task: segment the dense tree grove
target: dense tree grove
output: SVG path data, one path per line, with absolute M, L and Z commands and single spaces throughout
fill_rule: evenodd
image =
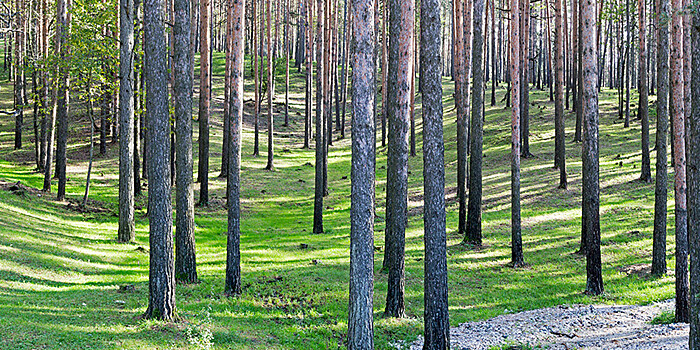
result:
M 489 253 L 491 236 L 481 212 L 499 205 L 509 220 L 510 273 L 525 274 L 535 241 L 528 237 L 529 198 L 525 184 L 535 158 L 545 159 L 556 183 L 548 192 L 576 194 L 572 204 L 581 216 L 572 238 L 586 282 L 579 290 L 595 298 L 606 291 L 601 194 L 601 148 L 610 147 L 599 134 L 604 121 L 618 130 L 640 127 L 632 140 L 636 153 L 618 155 L 615 160 L 634 158 L 634 185 L 654 196 L 653 217 L 649 215 L 652 251 L 645 251 L 651 276 L 669 275 L 675 282 L 675 321 L 690 323 L 689 349 L 700 350 L 700 63 L 700 0 L 441 0 L 54 0 L 17 0 L 2 10 L 0 40 L 4 40 L 4 65 L 12 85 L 12 111 L 2 111 L 12 123 L 12 149 L 35 148 L 31 164 L 43 178 L 43 193 L 50 193 L 57 178 L 56 201 L 70 201 L 72 149 L 68 138 L 89 138 L 90 157 L 81 208 L 88 206 L 94 146 L 99 142 L 99 159 L 118 153 L 118 227 L 115 244 L 123 248 L 137 239 L 139 203 L 147 202 L 149 271 L 148 305 L 143 317 L 177 322 L 176 288 L 199 282 L 196 242 L 201 242 L 195 214 L 225 208 L 225 271 L 219 271 L 225 296 L 236 299 L 246 291 L 246 259 L 240 245 L 245 233 L 246 200 L 266 200 L 258 187 L 262 199 L 248 197 L 242 177 L 242 157 L 260 157 L 260 180 L 290 166 L 313 166 L 314 178 L 307 191 L 308 217 L 294 218 L 308 226 L 309 236 L 326 234 L 349 241 L 346 347 L 350 349 L 374 349 L 375 281 L 382 277 L 387 282 L 384 318 L 418 317 L 407 312 L 406 284 L 409 277 L 423 284 L 423 349 L 450 349 L 450 283 L 448 259 L 453 249 Z M 509 152 L 510 189 L 490 199 L 485 171 L 493 163 L 486 151 L 500 147 Z M 422 276 L 407 276 L 406 267 L 410 215 L 422 217 Z M 350 208 L 338 210 L 328 197 L 340 180 L 350 184 Z M 351 160 L 342 179 L 329 176 L 329 165 L 339 162 L 339 143 L 349 147 Z M 292 165 L 281 139 L 295 137 L 309 160 Z M 669 221 L 673 223 L 673 273 L 667 273 L 667 234 Z M 343 215 L 349 234 L 335 235 L 339 229 L 324 223 L 324 217 Z M 214 177 L 211 196 L 209 177 L 215 170 L 225 182 L 224 197 L 216 199 Z M 509 125 L 495 125 L 486 112 L 506 108 Z M 509 139 L 485 142 L 485 137 L 499 128 L 509 131 Z M 531 133 L 530 124 L 551 124 L 551 133 Z M 422 145 L 421 170 L 408 167 Z M 456 135 L 442 131 L 447 117 L 456 124 Z M 410 179 L 422 180 L 422 192 L 411 193 Z M 251 136 L 252 154 L 242 154 L 243 139 Z M 669 209 L 669 170 L 672 175 L 673 207 Z M 613 105 L 600 100 L 605 91 L 615 97 Z M 221 153 L 209 143 L 221 135 Z M 446 162 L 445 150 L 455 150 L 456 158 Z M 89 125 L 90 135 L 81 135 L 82 123 Z M 462 244 L 447 246 L 453 234 Z M 454 172 L 455 189 L 445 184 Z M 383 267 L 374 265 L 383 249 Z M 267 137 L 267 147 L 260 149 L 260 136 Z M 376 178 L 385 172 L 386 183 Z

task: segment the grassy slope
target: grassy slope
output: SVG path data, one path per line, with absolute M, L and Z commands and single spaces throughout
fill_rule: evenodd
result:
M 196 210 L 198 267 L 202 283 L 191 286 L 177 285 L 177 308 L 184 321 L 174 325 L 137 319 L 147 304 L 148 255 L 135 249 L 148 246 L 145 199 L 138 200 L 136 243 L 116 244 L 117 146 L 111 144 L 108 156 L 96 160 L 91 196 L 107 213 L 78 213 L 50 199 L 32 194 L 22 197 L 0 190 L 0 328 L 0 348 L 23 349 L 45 348 L 50 349 L 195 348 L 213 334 L 213 349 L 320 349 L 342 347 L 346 331 L 349 229 L 350 139 L 336 141 L 329 158 L 329 195 L 325 200 L 325 235 L 311 235 L 313 190 L 313 151 L 300 149 L 303 139 L 303 77 L 293 76 L 291 127 L 283 127 L 279 116 L 276 123 L 276 172 L 265 172 L 266 134 L 261 134 L 261 158 L 252 158 L 253 133 L 250 124 L 244 129 L 242 183 L 242 240 L 244 293 L 240 298 L 229 299 L 222 296 L 225 253 L 225 180 L 214 178 L 220 170 L 221 116 L 217 112 L 213 119 L 211 172 L 212 208 Z M 636 182 L 640 166 L 638 121 L 626 130 L 613 113 L 616 97 L 605 89 L 601 98 L 601 218 L 605 296 L 598 298 L 584 297 L 585 259 L 571 253 L 577 249 L 580 229 L 580 146 L 567 142 L 570 191 L 557 190 L 558 172 L 552 169 L 554 144 L 553 107 L 544 92 L 534 91 L 531 97 L 531 150 L 537 157 L 522 161 L 522 194 L 524 250 L 529 267 L 518 271 L 505 267 L 509 260 L 509 111 L 500 107 L 486 107 L 483 229 L 486 247 L 475 252 L 459 245 L 455 196 L 456 152 L 452 83 L 445 79 L 444 90 L 448 216 L 450 308 L 451 324 L 491 317 L 502 313 L 570 303 L 643 303 L 673 297 L 673 280 L 669 277 L 655 279 L 622 272 L 623 267 L 650 262 L 654 191 L 653 185 Z M 410 158 L 409 208 L 411 213 L 407 235 L 406 282 L 407 320 L 381 319 L 386 291 L 386 275 L 380 272 L 382 252 L 375 255 L 375 337 L 379 350 L 399 341 L 411 341 L 422 331 L 422 222 L 420 212 L 422 188 L 422 157 Z M 8 116 L 0 116 L 0 179 L 40 187 L 43 177 L 33 171 L 31 142 L 21 151 L 12 151 L 13 122 Z M 85 118 L 71 125 L 76 137 L 70 140 L 68 198 L 82 197 L 86 168 L 87 136 Z M 376 246 L 383 246 L 386 149 L 378 146 Z M 222 89 L 221 69 L 217 69 L 215 107 L 221 109 Z M 11 88 L 4 82 L 1 92 L 2 108 L 11 108 Z M 669 215 L 669 256 L 673 246 L 673 210 Z M 135 293 L 118 293 L 118 285 L 135 284 Z M 567 141 L 573 137 L 574 117 L 567 117 Z M 219 54 L 216 63 L 223 68 L 223 59 Z M 420 133 L 420 107 L 416 114 Z M 308 244 L 310 249 L 300 249 L 300 243 Z M 284 102 L 280 89 L 277 102 Z

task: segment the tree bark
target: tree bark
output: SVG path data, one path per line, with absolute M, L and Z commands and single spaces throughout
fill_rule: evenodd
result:
M 461 17 L 457 16 L 457 22 L 455 27 L 459 34 L 454 36 L 457 41 L 455 45 L 455 50 L 456 54 L 455 63 L 459 65 L 459 70 L 455 72 L 455 83 L 457 115 L 457 193 L 459 205 L 458 230 L 460 236 L 466 236 L 468 231 L 467 226 L 467 211 L 468 203 L 467 190 L 469 183 L 469 170 L 468 166 L 469 142 L 469 116 L 470 112 L 469 97 L 469 81 L 471 68 L 472 28 L 472 3 L 469 1 L 464 2 L 456 0 L 461 3 L 459 7 L 463 9 Z
M 523 158 L 528 158 L 532 156 L 529 149 L 529 104 L 530 60 L 530 0 L 522 0 L 521 5 L 521 15 L 522 21 L 520 24 L 521 33 L 520 37 L 521 49 L 521 58 L 523 62 L 523 67 L 520 71 L 521 81 L 520 120 L 521 118 L 521 143 L 522 145 L 521 154 Z
M 252 15 L 253 21 L 252 25 L 253 39 L 253 52 L 252 57 L 255 61 L 254 66 L 255 85 L 254 106 L 254 145 L 253 156 L 259 156 L 259 117 L 261 97 L 260 84 L 260 69 L 259 71 L 260 54 L 262 50 L 261 45 L 262 41 L 257 39 L 256 35 L 262 35 L 262 29 L 263 25 L 262 20 L 258 18 L 257 4 L 258 0 L 252 0 Z M 260 31 L 258 31 L 258 26 L 260 27 Z
M 444 183 L 444 150 L 443 129 L 442 84 L 441 80 L 442 72 L 440 46 L 440 2 L 436 0 L 421 0 L 421 61 L 420 72 L 423 95 L 423 110 L 424 132 L 423 148 L 424 156 L 424 236 L 425 252 L 424 269 L 425 273 L 424 284 L 424 349 L 449 349 L 449 330 L 446 246 L 446 235 Z M 476 44 L 474 61 L 475 69 L 475 89 L 483 89 L 483 78 L 481 70 L 483 45 L 482 34 L 483 0 L 475 0 L 475 9 L 474 24 Z M 475 125 L 481 122 L 480 112 L 474 112 Z M 475 107 L 480 105 L 475 99 Z M 473 110 L 481 111 L 482 107 Z
M 692 96 L 690 97 L 692 110 L 688 122 L 687 149 L 688 221 L 688 234 L 690 246 L 690 319 L 689 350 L 700 350 L 700 65 L 694 64 L 692 68 L 691 88 Z M 690 25 L 692 45 L 691 43 L 692 57 L 690 52 L 686 52 L 686 57 L 691 57 L 692 62 L 700 62 L 700 12 L 694 11 L 691 25 Z
M 639 101 L 638 116 L 641 120 L 642 132 L 641 138 L 642 158 L 641 172 L 640 181 L 648 183 L 652 181 L 650 165 L 649 136 L 648 96 L 647 73 L 646 28 L 646 11 L 645 0 L 639 0 L 638 6 L 639 12 Z
M 555 80 L 555 168 L 559 168 L 560 174 L 559 189 L 567 189 L 566 157 L 565 140 L 564 91 L 564 50 L 565 44 L 563 38 L 563 33 L 566 29 L 564 28 L 562 18 L 566 14 L 562 14 L 562 0 L 555 0 L 555 72 L 556 77 Z
M 517 79 L 513 79 L 511 91 L 512 96 L 513 108 L 511 108 L 511 125 L 512 129 L 511 142 L 511 260 L 512 266 L 516 268 L 524 266 L 524 262 L 522 246 L 521 221 L 520 194 L 520 121 L 521 104 L 520 97 L 521 92 L 520 87 L 522 80 Z M 521 42 L 520 34 L 519 32 L 522 27 L 519 22 L 521 15 L 525 21 L 529 16 L 520 12 L 529 8 L 526 6 L 522 9 L 519 8 L 519 0 L 510 0 L 511 19 L 510 38 L 510 43 L 516 43 Z M 527 60 L 522 61 L 525 63 L 524 68 L 525 74 L 521 73 L 520 60 L 521 62 L 520 51 L 517 45 L 511 45 L 510 52 L 510 68 L 512 77 L 525 76 L 524 82 L 527 84 Z M 527 35 L 526 30 L 522 34 Z M 523 42 L 527 43 L 527 39 Z
M 666 273 L 667 197 L 667 138 L 669 118 L 668 110 L 669 96 L 669 29 L 667 20 L 658 20 L 657 25 L 657 104 L 656 147 L 657 157 L 656 168 L 655 201 L 652 261 L 652 274 L 661 275 Z M 656 0 L 656 13 L 662 19 L 669 18 L 669 0 Z
M 193 283 L 197 282 L 196 259 L 195 250 L 194 207 L 193 165 L 192 148 L 192 82 L 190 75 L 192 60 L 190 56 L 191 25 L 190 18 L 190 0 L 174 0 L 174 23 L 173 32 L 174 45 L 173 70 L 175 78 L 173 89 L 173 95 L 176 124 L 176 193 L 175 278 L 178 282 Z
M 326 130 L 324 120 L 324 107 L 323 98 L 324 86 L 323 82 L 324 78 L 322 72 L 324 72 L 325 60 L 323 59 L 324 43 L 324 0 L 317 0 L 317 26 L 316 45 L 317 61 L 316 104 L 315 119 L 316 129 L 315 152 L 315 183 L 314 212 L 313 233 L 323 233 L 323 207 L 324 185 L 324 160 L 326 147 L 324 135 Z M 358 6 L 363 6 L 366 4 L 358 4 Z M 367 11 L 364 7 L 361 11 Z
M 24 24 L 24 2 L 21 0 L 15 0 L 15 6 L 16 27 L 15 32 L 15 64 L 14 95 L 15 121 L 15 128 L 14 149 L 22 149 L 22 134 L 24 118 L 24 85 L 25 81 L 24 66 L 24 43 L 25 39 Z
M 385 264 L 389 271 L 385 315 L 393 317 L 405 317 L 404 293 L 405 277 L 404 265 L 405 243 L 405 232 L 407 224 L 408 180 L 408 165 L 409 147 L 408 132 L 410 120 L 410 100 L 413 59 L 413 27 L 414 5 L 413 0 L 391 0 L 390 7 L 389 27 L 387 112 L 388 120 L 388 140 L 386 201 L 387 199 L 386 216 Z
M 267 109 L 268 118 L 267 122 L 268 132 L 268 138 L 267 161 L 266 170 L 273 170 L 274 168 L 273 162 L 274 158 L 274 137 L 273 101 L 274 85 L 272 44 L 271 37 L 272 19 L 271 15 L 272 11 L 272 1 L 266 1 L 267 13 L 267 75 L 268 83 L 267 90 L 268 104 Z
M 131 242 L 135 237 L 134 217 L 135 213 L 134 204 L 134 172 L 133 168 L 134 152 L 133 136 L 134 124 L 134 108 L 133 91 L 134 71 L 133 62 L 134 40 L 134 0 L 120 0 L 120 77 L 119 104 L 119 121 L 121 133 L 119 140 L 119 213 L 118 242 Z
M 209 122 L 210 112 L 211 90 L 210 63 L 210 23 L 211 5 L 210 0 L 200 0 L 201 24 L 200 35 L 200 84 L 199 107 L 199 146 L 198 179 L 200 183 L 199 206 L 208 206 L 208 201 L 209 197 L 208 192 L 209 154 Z
M 676 322 L 689 322 L 688 249 L 686 191 L 685 126 L 684 94 L 683 49 L 683 28 L 681 11 L 683 6 L 681 0 L 672 0 L 671 19 L 670 81 L 670 112 L 673 125 L 673 142 L 675 146 L 674 159 L 674 168 L 675 230 L 676 246 L 675 253 L 676 261 L 675 279 L 676 295 L 675 318 Z
M 483 142 L 483 112 L 484 94 L 483 55 L 484 43 L 483 34 L 484 0 L 475 0 L 473 4 L 473 35 L 472 68 L 473 79 L 472 92 L 472 111 L 470 142 L 471 155 L 470 162 L 469 197 L 468 206 L 466 243 L 479 246 L 482 244 L 481 220 L 482 182 Z
M 225 284 L 225 293 L 229 295 L 236 295 L 241 293 L 240 238 L 240 168 L 241 146 L 241 135 L 243 116 L 243 102 L 244 94 L 243 90 L 245 57 L 244 53 L 245 33 L 245 0 L 228 0 L 232 24 L 230 28 L 231 38 L 231 75 L 230 79 L 231 87 L 229 94 L 230 129 L 225 131 L 229 133 L 229 145 L 228 150 L 229 164 L 227 180 L 228 225 L 227 232 L 227 260 Z
M 65 200 L 66 186 L 67 143 L 68 133 L 68 100 L 69 96 L 68 83 L 68 67 L 60 63 L 58 71 L 58 91 L 56 101 L 56 116 L 58 124 L 56 159 L 56 173 L 58 180 L 57 200 L 61 201 Z M 57 25 L 56 44 L 60 62 L 66 62 L 67 56 L 69 35 L 69 14 L 70 0 L 57 0 Z
M 581 0 L 581 11 L 580 50 L 582 55 L 581 66 L 582 85 L 580 84 L 582 96 L 579 107 L 583 115 L 583 127 L 582 168 L 583 220 L 582 231 L 585 232 L 587 247 L 586 269 L 587 273 L 586 293 L 593 295 L 600 295 L 603 291 L 600 245 L 600 217 L 599 210 L 600 204 L 599 191 L 599 152 L 598 129 L 598 90 L 597 86 L 598 72 L 597 67 L 598 63 L 596 38 L 597 28 L 596 4 L 595 0 Z
M 145 64 L 144 70 L 146 83 L 147 137 L 151 145 L 159 145 L 148 149 L 149 161 L 148 171 L 149 175 L 148 199 L 150 256 L 149 275 L 149 305 L 143 318 L 170 320 L 176 319 L 174 265 L 172 231 L 172 218 L 169 156 L 170 146 L 170 129 L 168 105 L 168 83 L 166 41 L 164 26 L 164 7 L 163 0 L 146 0 L 144 4 Z
M 350 274 L 349 293 L 348 350 L 374 349 L 373 334 L 373 304 L 374 236 L 375 158 L 375 145 L 374 138 L 375 126 L 373 109 L 375 93 L 374 80 L 374 0 L 352 0 L 353 34 L 355 45 L 353 56 L 353 68 L 352 101 L 354 114 L 352 120 L 351 210 Z M 317 139 L 317 148 L 321 147 Z M 318 124 L 321 130 L 323 124 Z

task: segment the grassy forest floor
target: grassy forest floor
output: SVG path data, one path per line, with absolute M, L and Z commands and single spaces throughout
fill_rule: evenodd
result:
M 57 202 L 52 196 L 29 190 L 20 195 L 0 189 L 0 349 L 322 349 L 343 347 L 346 335 L 349 258 L 350 138 L 335 141 L 329 156 L 329 194 L 325 199 L 324 234 L 312 234 L 314 150 L 303 149 L 303 76 L 292 69 L 289 128 L 282 125 L 283 74 L 279 80 L 275 108 L 275 171 L 265 171 L 267 133 L 260 133 L 261 157 L 252 157 L 253 133 L 251 124 L 245 124 L 242 153 L 242 242 L 243 294 L 236 299 L 223 296 L 226 247 L 225 179 L 217 178 L 220 170 L 223 81 L 223 55 L 216 55 L 210 184 L 211 207 L 196 209 L 196 239 L 199 285 L 177 285 L 177 308 L 183 322 L 171 323 L 139 320 L 148 303 L 148 226 L 145 197 L 137 200 L 136 242 L 129 244 L 117 244 L 118 146 L 110 143 L 108 154 L 95 160 L 89 210 L 78 210 L 76 203 Z M 600 297 L 585 296 L 585 259 L 576 254 L 580 232 L 581 173 L 580 145 L 573 142 L 575 116 L 567 115 L 567 159 L 569 190 L 558 190 L 558 171 L 553 169 L 554 135 L 554 109 L 546 91 L 533 90 L 531 97 L 531 151 L 536 157 L 522 160 L 522 206 L 524 253 L 528 267 L 515 270 L 507 266 L 510 259 L 510 114 L 501 101 L 495 107 L 487 106 L 484 139 L 483 248 L 471 249 L 460 244 L 463 238 L 457 234 L 456 171 L 456 129 L 452 81 L 444 80 L 446 179 L 450 321 L 453 326 L 506 313 L 564 304 L 585 303 L 644 304 L 673 297 L 673 277 L 653 278 L 647 275 L 652 244 L 654 185 L 637 181 L 641 165 L 639 120 L 626 129 L 616 115 L 617 94 L 604 88 L 600 100 L 600 153 L 602 257 L 606 293 Z M 383 319 L 387 275 L 380 271 L 383 251 L 375 253 L 375 339 L 378 350 L 414 340 L 422 333 L 423 289 L 421 108 L 419 96 L 416 110 L 418 155 L 410 158 L 409 209 L 406 255 L 406 319 Z M 0 180 L 40 189 L 43 176 L 34 170 L 31 127 L 26 128 L 24 149 L 13 151 L 13 119 L 0 115 Z M 74 202 L 82 197 L 87 169 L 90 127 L 80 104 L 74 100 L 71 110 L 67 199 Z M 386 147 L 377 146 L 376 247 L 383 247 Z M 672 177 L 669 182 L 668 267 L 674 267 Z M 12 109 L 12 85 L 4 79 L 0 88 L 0 109 Z M 655 140 L 655 111 L 651 109 L 651 141 Z M 246 81 L 246 100 L 252 100 L 252 82 Z M 503 84 L 496 92 L 498 102 L 505 92 Z M 123 285 L 134 285 L 134 291 L 119 291 Z M 31 113 L 27 113 L 25 125 L 31 125 Z M 247 102 L 247 122 L 252 104 Z

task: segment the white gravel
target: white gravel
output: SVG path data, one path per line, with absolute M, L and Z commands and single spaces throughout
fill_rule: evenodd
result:
M 688 349 L 688 339 L 689 325 L 682 324 L 651 325 L 650 321 L 664 311 L 674 311 L 674 300 L 669 300 L 644 306 L 579 305 L 561 306 L 503 315 L 484 321 L 465 323 L 451 329 L 451 349 L 456 350 L 486 350 L 507 345 L 526 345 L 535 346 L 540 345 L 551 350 L 568 349 L 584 349 L 665 350 Z M 422 350 L 423 339 L 421 337 L 409 347 L 413 350 Z

